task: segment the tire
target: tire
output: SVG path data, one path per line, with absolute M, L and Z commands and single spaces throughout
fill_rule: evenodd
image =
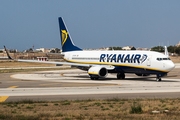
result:
M 156 81 L 159 82 L 161 81 L 161 78 L 156 78 Z
M 117 79 L 125 79 L 125 74 L 123 73 L 117 73 Z

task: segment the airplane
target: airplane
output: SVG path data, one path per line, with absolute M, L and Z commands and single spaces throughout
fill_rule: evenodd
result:
M 16 60 L 22 62 L 34 62 L 45 63 L 56 64 L 69 65 L 77 67 L 79 69 L 87 71 L 87 72 L 92 80 L 96 80 L 100 78 L 105 78 L 108 74 L 109 73 L 117 73 L 117 79 L 125 79 L 125 73 L 132 73 L 138 75 L 136 76 L 141 76 L 156 75 L 156 81 L 161 81 L 162 77 L 167 75 L 167 73 L 171 71 L 175 66 L 173 62 L 170 59 L 168 55 L 167 47 L 165 45 L 165 54 L 159 53 L 160 52 L 148 51 L 141 51 L 133 50 L 127 51 L 123 50 L 113 51 L 84 51 L 80 48 L 76 46 L 73 42 L 69 32 L 64 21 L 62 17 L 58 17 L 60 33 L 61 41 L 63 59 L 67 62 L 65 62 L 42 61 L 15 59 Z M 5 46 L 4 47 L 7 53 L 7 55 L 9 59 L 13 59 L 9 54 Z

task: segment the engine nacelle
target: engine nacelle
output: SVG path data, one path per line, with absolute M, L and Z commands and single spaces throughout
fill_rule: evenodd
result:
M 95 67 L 91 67 L 88 71 L 88 75 L 89 74 L 91 78 L 97 78 L 102 77 L 106 77 L 108 72 L 106 68 L 99 66 L 93 66 Z

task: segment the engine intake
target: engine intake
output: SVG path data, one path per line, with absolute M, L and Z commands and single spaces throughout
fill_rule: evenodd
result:
M 96 77 L 97 78 L 102 77 L 106 77 L 108 72 L 106 68 L 99 66 L 94 66 L 96 67 L 91 67 L 88 71 L 88 75 L 89 73 L 90 77 Z

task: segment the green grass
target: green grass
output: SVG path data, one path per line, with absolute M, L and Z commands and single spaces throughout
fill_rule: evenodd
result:
M 23 99 L 25 100 L 17 101 L 10 102 L 6 102 L 0 103 L 8 106 L 15 106 L 11 104 L 15 104 L 16 107 L 18 104 L 24 105 L 22 104 L 27 104 L 40 103 L 48 103 L 48 101 L 36 101 L 29 99 Z
M 143 113 L 142 106 L 139 102 L 137 105 L 134 101 L 133 104 L 131 107 L 130 113 L 132 114 L 136 114 L 134 113 L 139 114 Z
M 113 108 L 113 105 L 109 105 L 109 107 Z
M 99 106 L 102 104 L 98 102 L 96 103 L 93 104 Z
M 48 106 L 48 104 L 43 104 L 43 106 Z
M 31 106 L 27 106 L 26 109 L 33 109 L 33 107 Z
M 54 116 L 59 117 L 63 117 L 63 114 L 62 113 L 58 113 Z
M 68 105 L 72 104 L 68 101 L 66 101 L 61 104 L 62 105 Z
M 60 104 L 56 103 L 53 105 L 57 106 Z

